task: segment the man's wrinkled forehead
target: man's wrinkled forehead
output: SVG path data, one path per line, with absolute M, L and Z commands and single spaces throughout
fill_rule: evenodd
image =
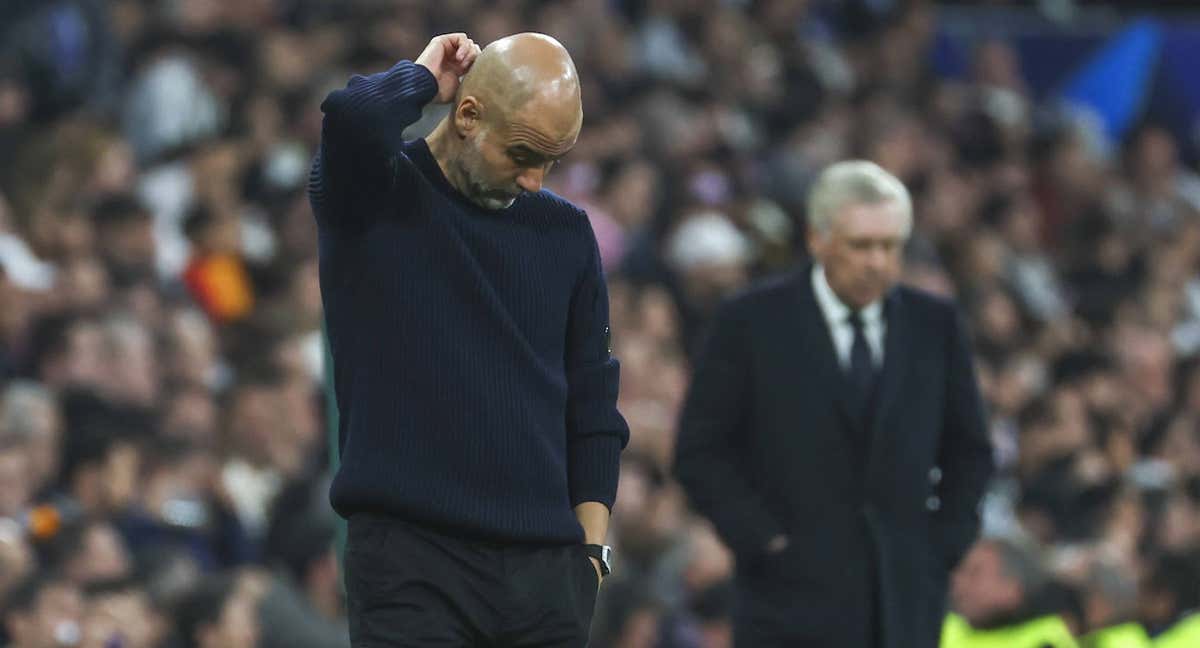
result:
M 521 121 L 512 121 L 506 129 L 506 145 L 510 148 L 524 147 L 535 153 L 549 157 L 555 158 L 563 156 L 575 145 L 578 134 L 578 129 L 572 129 L 557 133 L 550 133 L 548 129 Z

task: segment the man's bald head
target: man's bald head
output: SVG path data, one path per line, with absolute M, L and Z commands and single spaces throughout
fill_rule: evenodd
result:
M 540 34 L 524 33 L 502 38 L 490 44 L 479 53 L 457 90 L 454 111 L 431 137 L 431 149 L 442 163 L 452 184 L 477 204 L 489 209 L 500 209 L 512 204 L 520 194 L 540 191 L 545 174 L 575 145 L 582 123 L 582 108 L 578 73 L 566 49 L 556 39 Z
M 553 37 L 535 33 L 521 33 L 498 39 L 482 50 L 471 69 L 463 79 L 457 100 L 472 96 L 483 106 L 488 116 L 506 121 L 533 109 L 549 118 L 547 125 L 559 130 L 577 131 L 582 119 L 579 79 L 575 66 L 567 50 Z

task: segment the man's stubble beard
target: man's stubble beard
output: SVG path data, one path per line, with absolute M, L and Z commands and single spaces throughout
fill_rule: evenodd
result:
M 471 140 L 458 163 L 458 173 L 460 177 L 460 185 L 465 189 L 464 193 L 473 202 L 486 209 L 493 210 L 500 210 L 511 206 L 517 196 L 508 194 L 499 189 L 493 188 L 484 180 L 483 163 L 483 156 L 477 144 L 477 140 Z

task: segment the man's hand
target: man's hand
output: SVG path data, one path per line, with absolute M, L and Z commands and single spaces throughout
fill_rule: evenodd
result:
M 465 33 L 453 33 L 435 36 L 414 63 L 425 66 L 437 78 L 438 90 L 434 103 L 447 103 L 453 100 L 459 86 L 460 79 L 470 69 L 481 50 Z
M 584 543 L 595 544 L 603 545 L 606 535 L 610 516 L 610 512 L 606 505 L 600 502 L 590 501 L 580 503 L 574 507 L 574 511 L 584 531 Z M 604 579 L 599 560 L 593 557 L 588 556 L 597 574 L 597 582 L 600 583 Z
M 597 580 L 598 584 L 603 582 L 604 577 L 601 568 L 600 562 L 598 559 L 589 556 L 589 559 L 593 565 L 597 575 Z

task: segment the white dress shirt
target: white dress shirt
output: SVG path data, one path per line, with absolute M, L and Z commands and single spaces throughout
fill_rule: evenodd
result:
M 815 263 L 812 274 L 812 280 L 815 297 L 831 333 L 838 359 L 843 370 L 849 370 L 851 353 L 854 337 L 854 327 L 849 321 L 851 309 L 842 302 L 829 285 L 822 265 Z M 883 316 L 882 300 L 877 300 L 860 310 L 865 335 L 874 365 L 877 369 L 882 368 L 886 322 Z

